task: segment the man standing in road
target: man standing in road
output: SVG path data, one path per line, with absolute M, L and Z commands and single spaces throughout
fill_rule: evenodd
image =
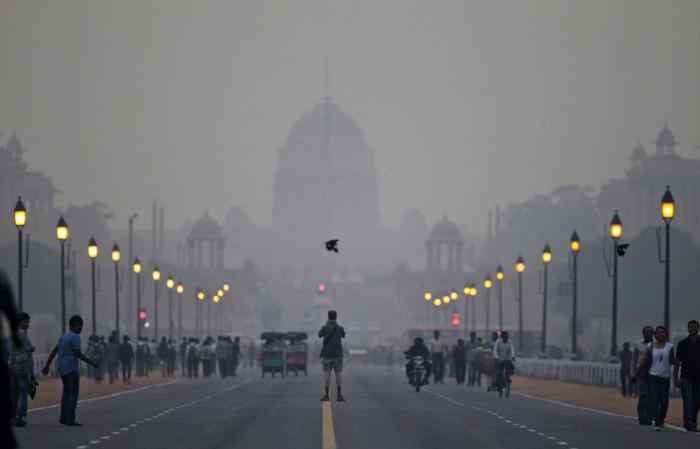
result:
M 343 358 L 342 340 L 345 336 L 344 328 L 337 323 L 337 312 L 331 309 L 328 313 L 328 321 L 320 330 L 318 334 L 318 338 L 323 338 L 323 347 L 320 356 L 322 361 L 324 376 L 324 395 L 320 401 L 330 401 L 329 393 L 330 387 L 331 371 L 335 371 L 335 375 L 337 390 L 337 401 L 341 402 L 345 400 L 341 393 L 342 380 Z
M 680 342 L 679 342 L 676 354 L 676 362 L 673 375 L 674 383 L 677 387 L 680 385 L 683 402 L 683 419 L 685 429 L 690 432 L 698 432 L 698 413 L 700 409 L 700 338 L 697 336 L 700 329 L 700 324 L 695 320 L 690 320 L 687 325 L 689 336 Z M 678 373 L 680 367 L 681 372 L 681 376 L 679 380 Z
M 6 361 L 9 368 L 13 419 L 14 426 L 21 427 L 26 426 L 27 406 L 27 398 L 31 387 L 35 386 L 35 376 L 33 364 L 33 355 L 34 349 L 28 336 L 27 333 L 29 327 L 30 317 L 27 313 L 22 312 L 19 316 L 19 325 L 18 334 L 22 341 L 22 346 L 14 345 L 11 337 L 6 340 L 7 359 Z
M 632 388 L 630 383 L 631 373 L 632 353 L 630 350 L 630 342 L 624 342 L 622 350 L 619 352 L 618 357 L 620 361 L 620 372 L 621 388 L 622 396 L 625 397 L 630 393 Z
M 83 354 L 81 351 L 81 341 L 80 336 L 83 326 L 83 321 L 80 316 L 75 315 L 69 319 L 69 331 L 60 338 L 56 347 L 53 349 L 42 370 L 43 375 L 48 375 L 50 365 L 58 353 L 58 366 L 59 374 L 63 383 L 63 391 L 61 403 L 61 408 L 60 423 L 69 426 L 80 426 L 81 424 L 76 422 L 75 415 L 78 400 L 80 375 L 78 360 L 82 360 L 97 369 L 99 368 L 99 364 Z
M 637 411 L 639 424 L 651 426 L 652 422 L 651 412 L 649 399 L 648 380 L 635 377 L 634 379 L 637 384 L 638 398 Z M 647 325 L 642 329 L 643 339 L 635 343 L 633 354 L 633 364 L 634 372 L 638 372 L 639 365 L 653 340 L 654 330 L 652 326 Z
M 430 342 L 430 346 L 429 348 L 432 355 L 433 366 L 434 384 L 443 383 L 446 347 L 442 340 L 440 340 L 440 330 L 434 330 L 433 337 Z

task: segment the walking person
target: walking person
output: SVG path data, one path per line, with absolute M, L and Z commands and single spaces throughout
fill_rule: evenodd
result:
M 188 345 L 186 337 L 182 337 L 182 341 L 179 345 L 179 354 L 182 373 L 182 377 L 186 377 L 187 371 L 187 351 Z
M 156 354 L 162 378 L 165 378 L 167 374 L 168 345 L 165 337 L 162 337 L 161 341 L 156 350 Z
M 337 323 L 337 313 L 334 309 L 328 312 L 328 319 L 326 323 L 318 332 L 318 337 L 323 339 L 323 346 L 320 355 L 322 361 L 324 376 L 324 395 L 320 401 L 330 401 L 329 395 L 331 379 L 331 371 L 335 372 L 335 376 L 337 391 L 337 401 L 341 402 L 345 400 L 341 392 L 342 383 L 343 355 L 342 340 L 345 336 L 344 328 Z
M 83 321 L 80 316 L 75 315 L 69 319 L 69 331 L 60 338 L 57 345 L 50 354 L 42 371 L 42 375 L 48 375 L 50 365 L 58 354 L 58 369 L 63 385 L 63 390 L 61 402 L 61 411 L 59 423 L 69 426 L 81 426 L 76 420 L 76 409 L 78 400 L 80 375 L 79 366 L 79 359 L 89 364 L 95 369 L 99 368 L 99 364 L 81 352 L 81 341 L 80 336 L 83 326 Z
M 638 374 L 632 377 L 632 381 L 637 385 L 637 394 L 638 398 L 637 407 L 638 421 L 640 425 L 652 425 L 651 407 L 649 402 L 648 375 L 641 376 Z M 641 362 L 644 356 L 653 340 L 654 330 L 652 326 L 647 325 L 642 328 L 643 339 L 635 343 L 633 353 L 632 367 L 635 373 L 639 371 Z
M 6 339 L 6 360 L 4 360 L 9 368 L 9 374 L 12 408 L 13 424 L 18 427 L 22 427 L 26 425 L 27 410 L 27 397 L 29 394 L 30 388 L 36 385 L 33 361 L 33 355 L 34 349 L 27 334 L 29 326 L 30 318 L 28 314 L 23 312 L 19 316 L 19 328 L 17 332 L 22 342 L 22 345 L 15 345 L 12 338 Z
M 122 369 L 122 381 L 126 384 L 130 384 L 130 382 L 132 371 L 132 365 L 134 358 L 134 352 L 133 347 L 129 341 L 129 337 L 125 334 L 123 337 L 123 342 L 120 344 L 118 354 Z
M 468 370 L 468 379 L 467 386 L 474 386 L 476 378 L 477 368 L 476 350 L 477 346 L 476 336 L 475 332 L 470 332 L 470 337 L 469 341 L 465 345 Z
M 674 369 L 674 383 L 677 387 L 680 386 L 683 403 L 683 414 L 684 428 L 690 432 L 698 432 L 698 415 L 700 408 L 700 339 L 698 336 L 700 325 L 697 320 L 690 320 L 687 326 L 689 336 L 679 342 L 676 353 L 676 363 Z M 681 373 L 680 380 L 678 376 L 679 368 Z
M 224 336 L 218 336 L 217 338 L 218 340 L 216 345 L 215 352 L 218 361 L 219 366 L 220 376 L 223 378 L 227 377 L 229 368 L 230 351 L 230 347 L 229 343 Z
M 108 337 L 108 342 L 105 346 L 104 350 L 105 360 L 107 367 L 109 384 L 113 384 L 115 380 L 119 377 L 118 369 L 119 361 L 119 349 L 115 334 Z
M 618 357 L 620 361 L 620 369 L 621 391 L 623 397 L 626 397 L 631 391 L 631 366 L 633 354 L 630 350 L 630 342 L 624 342 L 622 350 L 619 352 Z
M 231 348 L 230 361 L 230 375 L 235 377 L 241 355 L 240 337 L 235 337 L 232 344 L 229 336 L 230 350 Z
M 653 418 L 656 432 L 664 429 L 664 423 L 668 408 L 669 402 L 671 371 L 671 365 L 675 363 L 673 345 L 667 342 L 667 329 L 663 326 L 657 326 L 655 330 L 655 342 L 650 345 L 642 360 L 640 365 L 643 366 L 651 360 L 648 379 L 649 391 L 649 398 L 651 406 L 651 413 Z
M 431 339 L 429 348 L 432 356 L 433 368 L 434 384 L 440 383 L 444 383 L 443 381 L 445 365 L 445 359 L 446 347 L 444 343 L 440 338 L 440 330 L 434 330 L 432 339 Z
M 467 351 L 464 340 L 460 338 L 457 342 L 457 345 L 453 347 L 452 352 L 452 363 L 455 369 L 455 374 L 457 386 L 464 384 L 465 380 L 467 361 L 467 356 L 466 351 Z
M 7 370 L 7 365 L 1 361 L 6 360 L 6 345 L 0 345 L 0 447 L 9 449 L 13 449 L 17 447 L 17 443 L 11 426 L 12 412 L 11 396 L 9 385 L 9 374 Z M 14 303 L 13 293 L 9 283 L 4 273 L 0 269 L 0 316 L 4 315 L 10 327 L 11 336 L 13 345 L 18 347 L 24 345 L 19 333 L 19 318 Z M 0 335 L 3 335 L 2 328 L 3 320 L 0 318 Z

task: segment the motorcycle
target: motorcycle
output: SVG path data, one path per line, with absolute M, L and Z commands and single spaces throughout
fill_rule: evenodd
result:
M 409 379 L 410 379 L 410 384 L 415 387 L 415 392 L 420 392 L 421 386 L 428 382 L 425 381 L 426 366 L 425 365 L 425 357 L 421 356 L 413 356 L 411 359 L 411 371 Z

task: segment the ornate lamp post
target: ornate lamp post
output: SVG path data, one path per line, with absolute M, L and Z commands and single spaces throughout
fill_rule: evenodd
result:
M 136 285 L 137 300 L 136 309 L 136 322 L 137 340 L 140 340 L 141 336 L 141 320 L 140 316 L 141 312 L 141 278 L 142 266 L 140 260 L 136 256 L 133 261 L 132 270 L 136 277 L 137 284 Z
M 525 264 L 524 260 L 520 254 L 516 260 L 515 267 L 518 279 L 518 326 L 519 332 L 518 345 L 518 349 L 520 352 L 524 351 L 523 320 L 523 298 L 522 277 L 525 270 Z
M 63 216 L 61 216 L 57 224 L 56 231 L 57 239 L 59 240 L 61 248 L 60 274 L 61 280 L 61 323 L 62 333 L 66 333 L 66 315 L 65 304 L 66 300 L 65 295 L 65 269 L 69 268 L 70 258 L 66 263 L 65 252 L 65 242 L 69 236 L 69 230 Z
M 181 340 L 182 336 L 182 295 L 184 292 L 184 286 L 181 280 L 179 279 L 176 287 L 176 291 L 178 295 L 178 340 Z
M 503 331 L 502 297 L 503 283 L 505 276 L 502 266 L 500 264 L 497 266 L 496 277 L 498 284 L 498 303 L 499 309 L 498 316 L 499 330 Z
M 471 286 L 470 293 L 472 298 L 471 305 L 472 303 L 471 309 L 472 331 L 476 333 L 476 299 L 478 292 L 477 288 L 475 284 L 471 284 Z
M 580 240 L 576 230 L 575 229 L 570 239 L 570 248 L 572 255 L 572 293 L 573 305 L 572 328 L 572 342 L 571 347 L 572 354 L 577 354 L 577 288 L 578 278 L 577 259 L 581 246 Z
M 158 310 L 158 282 L 161 277 L 161 272 L 156 264 L 152 272 L 152 278 L 154 282 L 154 308 L 155 312 L 154 333 L 156 341 L 158 341 L 159 322 L 158 321 L 159 317 Z
M 485 276 L 484 282 L 484 286 L 486 290 L 485 313 L 485 324 L 486 340 L 484 341 L 489 341 L 490 335 L 490 290 L 493 284 L 489 274 Z
M 23 313 L 23 268 L 28 267 L 28 257 L 29 233 L 27 237 L 27 253 L 25 258 L 23 255 L 23 229 L 27 222 L 27 211 L 20 197 L 19 196 L 14 211 L 14 222 L 18 232 L 18 297 L 19 311 Z
M 623 231 L 622 223 L 616 210 L 612 219 L 609 230 L 611 238 L 613 241 L 613 270 L 612 277 L 613 281 L 612 298 L 612 319 L 611 346 L 610 355 L 614 358 L 617 354 L 617 314 L 618 280 L 618 243 Z
M 168 316 L 169 316 L 168 325 L 168 338 L 172 340 L 172 329 L 173 325 L 172 312 L 172 291 L 175 286 L 175 282 L 171 275 L 169 275 L 166 281 L 166 286 L 168 290 L 168 307 L 169 311 Z
M 668 185 L 667 187 L 662 199 L 661 206 L 662 217 L 665 223 L 665 258 L 663 262 L 665 266 L 664 303 L 664 325 L 669 332 L 671 332 L 670 321 L 670 226 L 675 214 L 675 201 Z
M 96 336 L 97 332 L 96 327 L 97 327 L 96 316 L 96 278 L 95 274 L 96 270 L 96 259 L 99 255 L 99 251 L 98 246 L 93 236 L 91 236 L 88 246 L 87 252 L 89 257 L 91 261 L 91 293 L 92 315 L 92 336 Z
M 543 314 L 542 323 L 541 346 L 541 350 L 542 354 L 546 354 L 546 343 L 547 321 L 547 304 L 548 282 L 548 267 L 552 260 L 552 253 L 548 244 L 546 244 L 541 254 L 541 258 L 543 265 L 543 292 L 542 290 L 543 298 Z
M 119 262 L 121 258 L 121 254 L 120 249 L 116 241 L 113 246 L 111 256 L 115 266 L 115 323 L 117 339 L 119 339 L 120 331 L 120 321 L 119 298 L 120 283 L 119 278 Z

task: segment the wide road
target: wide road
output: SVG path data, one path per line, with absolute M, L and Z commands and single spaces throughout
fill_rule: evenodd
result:
M 237 379 L 177 380 L 172 382 L 105 398 L 83 401 L 78 405 L 78 418 L 83 427 L 66 427 L 58 424 L 58 408 L 39 409 L 29 413 L 29 426 L 16 430 L 22 448 L 81 449 L 93 448 L 108 449 L 126 448 L 173 449 L 212 448 L 273 449 L 445 448 L 513 449 L 518 448 L 667 449 L 700 447 L 700 435 L 670 429 L 660 432 L 638 426 L 634 419 L 570 407 L 514 393 L 509 399 L 501 399 L 483 389 L 448 384 L 428 387 L 420 393 L 413 392 L 398 370 L 388 370 L 357 365 L 348 367 L 345 374 L 347 403 L 320 403 L 321 377 L 316 366 L 308 377 L 270 378 L 261 379 L 257 373 L 246 373 Z

